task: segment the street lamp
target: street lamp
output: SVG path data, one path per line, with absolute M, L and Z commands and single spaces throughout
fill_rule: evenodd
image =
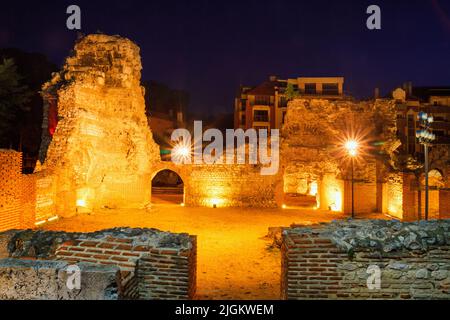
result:
M 416 137 L 418 140 L 418 142 L 424 146 L 424 152 L 425 160 L 424 158 L 425 184 L 425 220 L 428 220 L 429 198 L 428 170 L 428 148 L 431 144 L 436 138 L 435 134 L 433 134 L 430 127 L 434 120 L 433 116 L 429 116 L 426 112 L 419 112 L 418 117 L 419 125 L 421 129 L 416 131 Z
M 358 152 L 359 143 L 355 140 L 348 140 L 345 144 L 345 148 L 347 151 L 351 159 L 351 190 L 352 196 L 351 194 L 352 204 L 352 218 L 356 217 L 355 216 L 354 207 L 354 158 L 357 156 Z

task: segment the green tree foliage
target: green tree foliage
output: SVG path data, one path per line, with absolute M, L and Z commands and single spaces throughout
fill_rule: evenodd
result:
M 298 91 L 294 89 L 294 87 L 292 83 L 288 83 L 285 91 L 285 95 L 287 100 L 290 101 L 298 97 L 299 96 L 299 92 Z
M 30 100 L 32 93 L 27 86 L 21 84 L 22 79 L 18 72 L 13 59 L 3 59 L 2 63 L 0 63 L 0 144 L 5 147 L 7 142 L 11 140 L 9 138 L 14 130 L 18 130 L 14 126 L 15 121 L 21 112 L 27 112 L 27 104 Z

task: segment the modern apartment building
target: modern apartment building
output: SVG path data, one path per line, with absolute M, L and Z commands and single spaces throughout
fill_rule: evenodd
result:
M 241 86 L 235 99 L 234 114 L 234 127 L 243 129 L 256 128 L 278 129 L 282 127 L 287 109 L 287 101 L 285 93 L 288 84 L 292 84 L 293 87 L 302 98 L 319 98 L 333 100 L 344 98 L 343 88 L 344 82 L 344 77 L 315 77 L 311 78 L 301 77 L 283 80 L 272 75 L 268 80 L 254 87 L 245 86 Z
M 393 97 L 397 102 L 397 119 L 398 135 L 402 143 L 403 151 L 409 154 L 421 157 L 423 151 L 423 147 L 417 143 L 416 134 L 416 130 L 420 130 L 419 126 L 417 116 L 420 111 L 426 112 L 434 117 L 434 121 L 431 126 L 433 132 L 436 136 L 436 140 L 432 145 L 450 145 L 450 87 L 413 87 L 411 83 L 407 83 L 401 88 L 394 90 Z

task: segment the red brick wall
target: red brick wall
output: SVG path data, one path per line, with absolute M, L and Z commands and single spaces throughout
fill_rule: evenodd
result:
M 137 260 L 145 254 L 149 252 L 150 248 L 142 246 L 132 246 L 133 239 L 128 239 L 109 237 L 109 238 L 97 240 L 93 239 L 83 240 L 75 240 L 66 242 L 57 248 L 55 254 L 57 259 L 67 261 L 72 263 L 83 262 L 87 262 L 106 265 L 118 265 L 122 271 L 134 271 Z
M 442 219 L 450 219 L 450 190 L 439 190 L 439 210 L 440 214 L 439 218 Z
M 187 250 L 165 249 L 151 249 L 149 254 L 138 260 L 137 274 L 139 286 L 140 298 L 145 299 L 193 299 L 196 289 L 196 250 Z M 196 238 L 193 242 L 196 243 Z
M 17 228 L 20 227 L 22 208 L 21 178 L 22 154 L 11 150 L 2 150 L 0 153 L 0 231 Z
M 377 211 L 377 195 L 378 189 L 376 183 L 368 183 L 354 182 L 354 203 L 355 213 L 371 213 Z M 349 214 L 351 213 L 352 203 L 352 187 L 351 180 L 345 180 L 344 182 L 343 205 L 344 213 Z
M 0 150 L 0 231 L 23 228 L 33 228 L 35 221 L 34 217 L 36 198 L 36 183 L 34 175 L 24 175 L 21 173 L 22 167 L 22 154 L 12 150 Z
M 450 273 L 447 269 L 450 261 L 450 246 L 431 247 L 425 252 L 401 251 L 386 253 L 381 258 L 379 252 L 368 250 L 356 252 L 351 260 L 349 255 L 334 244 L 328 236 L 318 233 L 301 234 L 287 230 L 283 233 L 282 256 L 281 293 L 282 299 L 364 299 L 369 298 L 380 299 L 450 299 Z M 378 265 L 381 270 L 381 290 L 369 290 L 367 286 L 367 268 L 371 265 Z
M 410 174 L 404 173 L 403 176 L 403 221 L 414 221 L 418 219 L 418 201 L 417 180 L 414 174 Z
M 0 231 L 15 229 L 26 229 L 35 227 L 36 216 L 37 191 L 36 187 L 37 175 L 33 174 L 26 175 L 21 173 L 22 167 L 22 154 L 11 150 L 0 150 Z M 49 217 L 54 215 L 51 211 Z
M 339 251 L 336 247 L 330 240 L 313 234 L 309 235 L 299 235 L 283 233 L 282 252 L 282 268 L 281 291 L 282 299 L 307 299 L 334 298 L 345 297 L 345 293 L 340 292 L 340 284 L 343 280 L 343 276 L 337 269 L 337 265 L 345 259 L 346 254 Z

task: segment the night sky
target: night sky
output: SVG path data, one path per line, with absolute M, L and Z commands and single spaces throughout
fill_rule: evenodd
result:
M 0 47 L 17 47 L 27 51 L 45 53 L 54 63 L 61 64 L 73 46 L 77 32 L 66 30 L 66 7 L 71 4 L 80 5 L 82 12 L 82 32 L 86 34 L 100 31 L 107 34 L 117 34 L 130 38 L 140 46 L 143 64 L 143 79 L 161 82 L 174 88 L 188 91 L 191 96 L 191 111 L 206 113 L 232 112 L 234 95 L 240 84 L 255 85 L 274 75 L 284 78 L 299 76 L 345 76 L 347 93 L 360 97 L 371 96 L 375 87 L 381 87 L 383 95 L 405 81 L 413 81 L 414 85 L 450 85 L 450 0 L 370 0 L 351 0 L 328 1 L 323 0 L 267 1 L 213 1 L 197 0 L 175 1 L 92 1 L 58 1 L 2 1 L 0 13 Z M 380 5 L 382 12 L 382 30 L 372 32 L 366 28 L 366 9 L 371 4 Z

